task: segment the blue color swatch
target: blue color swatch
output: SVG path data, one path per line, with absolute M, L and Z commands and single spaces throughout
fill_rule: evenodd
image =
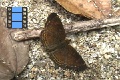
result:
M 12 12 L 22 12 L 22 7 L 12 7 Z
M 12 28 L 22 28 L 22 22 L 12 22 Z
M 22 13 L 12 13 L 12 21 L 22 21 Z

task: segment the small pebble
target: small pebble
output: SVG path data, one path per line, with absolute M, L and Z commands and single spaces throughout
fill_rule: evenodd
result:
M 111 55 L 106 54 L 104 55 L 105 59 L 107 59 L 111 58 Z

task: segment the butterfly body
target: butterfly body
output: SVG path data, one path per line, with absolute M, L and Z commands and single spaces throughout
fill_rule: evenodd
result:
M 52 59 L 54 63 L 63 68 L 67 68 L 75 70 L 85 70 L 87 67 L 84 61 L 77 51 L 70 45 L 69 44 L 70 40 L 65 39 L 66 36 L 65 31 L 62 24 L 60 19 L 59 18 L 56 13 L 51 13 L 47 19 L 47 21 L 45 25 L 45 29 L 42 31 L 40 36 L 41 42 L 42 43 L 44 48 L 47 52 L 49 54 L 51 61 Z

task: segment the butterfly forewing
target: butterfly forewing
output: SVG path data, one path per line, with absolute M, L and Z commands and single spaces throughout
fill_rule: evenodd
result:
M 61 22 L 58 16 L 56 15 L 58 14 L 53 13 L 52 14 L 51 13 L 47 19 L 47 22 L 45 24 L 45 28 L 41 33 L 41 37 L 40 35 L 41 39 L 41 40 L 43 44 L 43 46 L 47 48 L 47 49 L 51 49 L 55 47 L 61 43 L 61 42 L 65 40 L 66 34 L 65 36 L 65 31 Z

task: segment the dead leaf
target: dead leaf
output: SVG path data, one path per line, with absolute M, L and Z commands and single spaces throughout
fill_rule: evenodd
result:
M 4 13 L 5 14 L 0 14 L 0 80 L 8 80 L 12 79 L 15 75 L 16 76 L 23 71 L 24 67 L 27 65 L 29 58 L 28 54 L 29 48 L 28 50 L 29 46 L 30 45 L 23 43 L 25 42 L 17 42 L 12 39 L 10 35 L 13 31 L 16 31 L 16 29 L 8 29 L 5 24 L 6 24 L 5 20 L 6 18 L 6 14 L 5 16 L 6 10 L 7 9 L 0 8 L 0 12 Z
M 101 19 L 106 17 L 109 16 L 110 16 L 111 12 L 111 0 L 54 0 L 56 1 L 67 10 L 75 14 L 80 14 L 89 18 L 97 19 Z

